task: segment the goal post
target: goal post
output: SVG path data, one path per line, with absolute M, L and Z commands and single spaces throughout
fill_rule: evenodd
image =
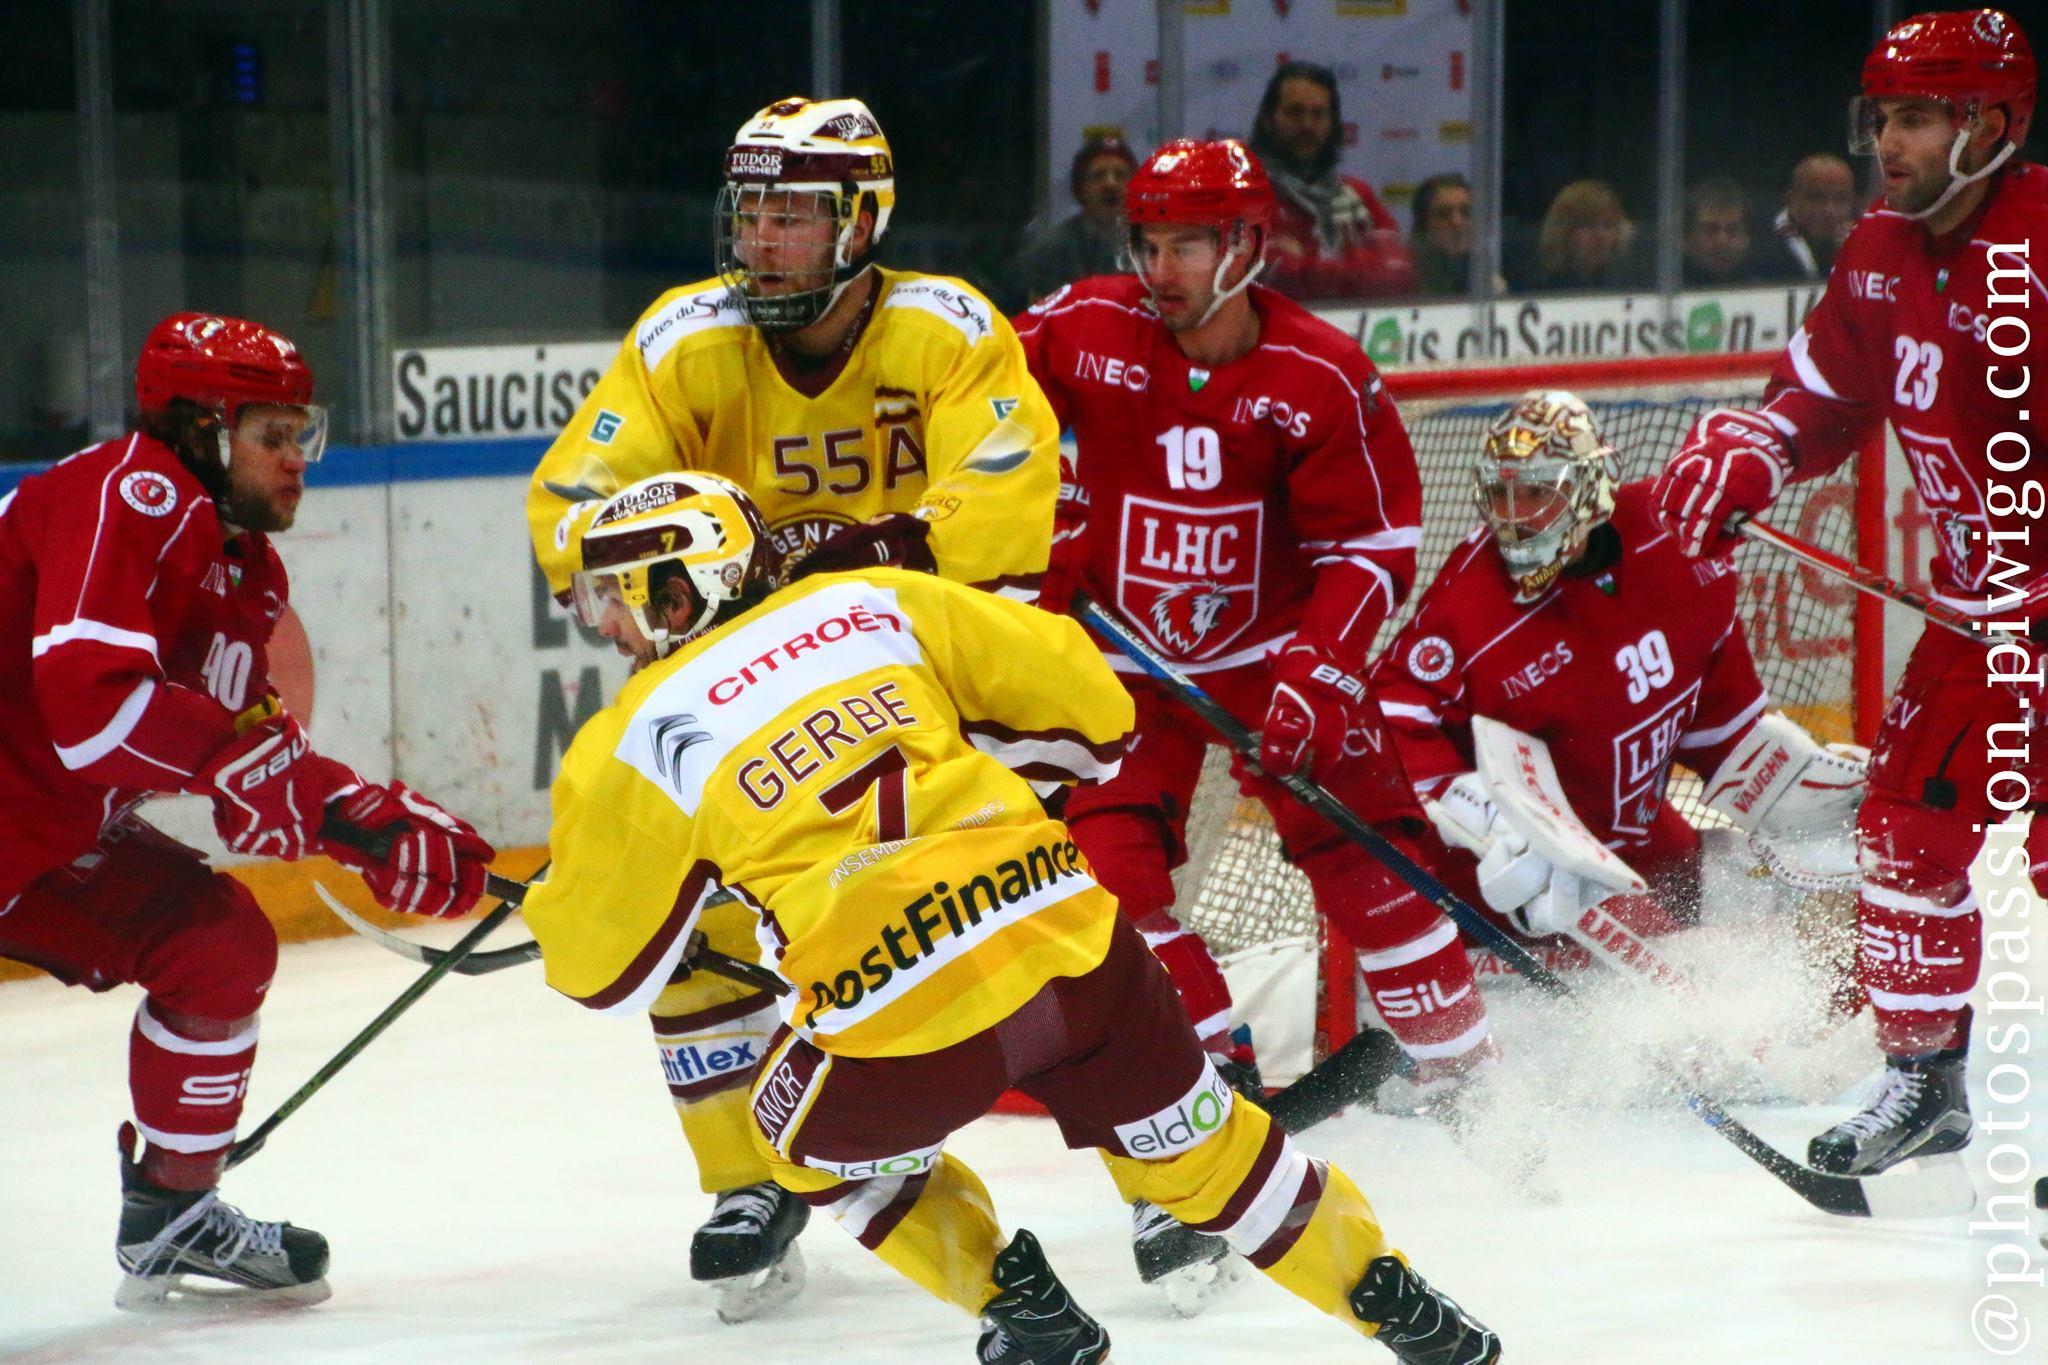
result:
M 1604 436 L 1620 453 L 1623 482 L 1655 477 L 1699 415 L 1721 406 L 1752 406 L 1761 399 L 1776 353 L 1750 353 L 1565 362 L 1390 372 L 1384 380 L 1411 438 L 1423 484 L 1422 540 L 1415 591 L 1382 629 L 1374 654 L 1392 639 L 1444 558 L 1478 524 L 1466 472 L 1488 425 L 1517 395 L 1530 389 L 1568 389 L 1588 401 Z M 1354 950 L 1317 916 L 1304 878 L 1281 858 L 1270 819 L 1258 802 L 1237 792 L 1225 751 L 1212 747 L 1190 808 L 1186 864 L 1176 873 L 1177 913 L 1224 959 L 1260 960 L 1288 950 L 1312 953 L 1318 962 L 1314 1030 L 1318 1053 L 1340 1046 L 1356 1031 L 1360 1001 Z M 1843 583 L 1759 545 L 1745 544 L 1735 552 L 1740 584 L 1737 614 L 1773 703 L 1824 741 L 1870 742 L 1886 694 L 1882 604 Z M 1876 568 L 1886 565 L 1885 455 L 1882 435 L 1856 457 L 1821 479 L 1789 486 L 1770 516 L 1773 524 L 1788 534 Z M 1697 782 L 1674 782 L 1674 803 L 1697 824 L 1710 820 L 1691 792 Z M 1255 1034 L 1299 1032 L 1292 1025 L 1262 1028 L 1257 1015 L 1267 1002 L 1238 1002 Z M 1267 971 L 1260 978 L 1294 982 L 1300 977 Z

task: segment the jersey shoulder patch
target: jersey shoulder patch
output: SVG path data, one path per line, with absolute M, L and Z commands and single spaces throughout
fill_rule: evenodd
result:
M 657 368 L 673 349 L 686 338 L 710 331 L 749 326 L 747 316 L 733 288 L 721 280 L 713 279 L 673 290 L 662 296 L 638 321 L 632 337 L 645 368 L 650 372 Z
M 996 310 L 986 298 L 965 282 L 954 278 L 910 274 L 891 277 L 889 291 L 880 304 L 883 310 L 902 309 L 925 313 L 939 318 L 955 328 L 971 347 L 996 332 Z

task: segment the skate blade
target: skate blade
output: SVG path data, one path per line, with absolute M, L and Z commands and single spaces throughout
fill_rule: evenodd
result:
M 1161 1276 L 1152 1282 L 1163 1294 L 1171 1310 L 1184 1320 L 1197 1317 L 1213 1304 L 1229 1296 L 1252 1275 L 1251 1266 L 1241 1257 L 1233 1253 L 1209 1261 L 1184 1267 Z
M 1960 1151 L 1919 1158 L 1910 1158 L 1875 1176 L 1860 1177 L 1872 1217 L 1924 1218 L 1968 1215 L 1976 1207 L 1977 1193 Z
M 800 1249 L 792 1243 L 777 1262 L 764 1270 L 748 1275 L 712 1282 L 716 1295 L 716 1312 L 719 1320 L 730 1325 L 745 1322 L 794 1299 L 803 1289 L 808 1278 Z
M 141 1313 L 204 1313 L 230 1311 L 302 1308 L 320 1303 L 331 1297 L 331 1289 L 325 1277 L 302 1284 L 263 1290 L 181 1274 L 142 1277 L 124 1273 L 113 1301 L 119 1310 Z

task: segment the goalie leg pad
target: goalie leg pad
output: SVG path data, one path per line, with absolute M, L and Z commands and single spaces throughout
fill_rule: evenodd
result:
M 1858 901 L 1859 939 L 1857 978 L 1873 1003 L 1879 1043 L 1889 1055 L 1915 1055 L 1960 1045 L 1966 1032 L 1965 1010 L 1982 964 L 1982 917 L 1967 875 L 1982 838 L 1966 817 L 1874 795 L 1864 806 L 1858 823 L 1864 882 Z

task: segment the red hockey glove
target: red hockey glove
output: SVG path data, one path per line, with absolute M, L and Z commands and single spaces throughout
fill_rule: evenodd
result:
M 1041 579 L 1036 604 L 1040 609 L 1057 614 L 1070 614 L 1074 599 L 1081 589 L 1086 560 L 1086 537 L 1088 517 L 1088 498 L 1086 490 L 1079 483 L 1072 463 L 1063 451 L 1060 460 L 1061 485 L 1055 511 L 1048 566 Z
M 887 566 L 935 574 L 937 565 L 928 545 L 930 523 L 908 513 L 887 513 L 841 531 L 805 553 L 793 554 L 785 566 L 781 581 L 786 584 L 819 572 L 855 571 Z
M 232 851 L 248 856 L 296 860 L 309 851 L 327 801 L 362 787 L 362 778 L 347 766 L 314 753 L 297 721 L 279 709 L 273 697 L 237 718 L 241 736 L 216 753 L 182 790 L 211 798 L 215 828 L 223 843 Z
M 391 840 L 381 857 L 330 837 L 317 839 L 316 849 L 357 872 L 383 907 L 405 913 L 450 918 L 467 913 L 483 893 L 488 865 L 496 850 L 467 823 L 403 784 L 395 781 L 387 786 L 367 785 L 335 804 L 328 814 L 368 834 L 388 834 Z
M 1315 642 L 1295 640 L 1280 653 L 1273 666 L 1274 688 L 1262 731 L 1260 765 L 1274 775 L 1302 773 L 1324 783 L 1332 769 L 1344 759 L 1380 750 L 1381 713 L 1364 680 L 1345 668 L 1327 648 Z
M 1761 414 L 1735 409 L 1717 409 L 1699 419 L 1653 489 L 1659 518 L 1688 556 L 1719 556 L 1732 550 L 1740 540 L 1729 532 L 1730 521 L 1765 511 L 1776 500 L 1791 469 L 1791 458 L 1778 431 Z

